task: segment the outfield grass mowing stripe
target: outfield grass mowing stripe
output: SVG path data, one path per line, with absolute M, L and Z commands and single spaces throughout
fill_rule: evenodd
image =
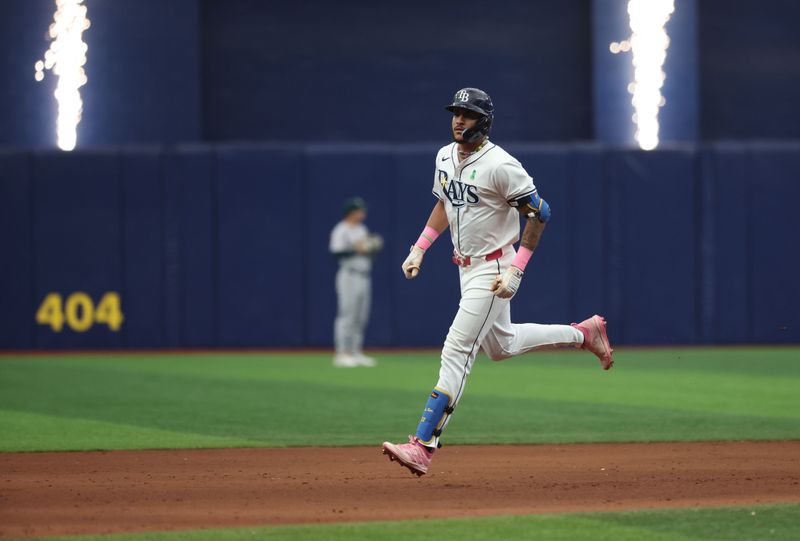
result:
M 329 354 L 229 354 L 4 358 L 0 363 L 0 451 L 40 450 L 313 445 L 368 445 L 413 432 L 422 407 L 438 372 L 438 360 L 434 352 L 404 353 L 379 355 L 380 365 L 373 369 L 333 369 Z M 581 352 L 538 353 L 499 363 L 480 358 L 445 436 L 448 443 L 540 443 L 771 439 L 800 439 L 800 348 L 718 350 L 703 348 L 622 352 L 613 371 L 603 373 L 595 359 Z
M 196 447 L 243 447 L 262 444 L 241 438 L 215 438 L 206 434 L 194 435 L 182 432 L 128 425 L 118 422 L 108 422 L 19 411 L 0 410 L 0 435 L 24 434 L 25 438 L 16 442 L 14 446 L 16 451 L 39 451 L 45 449 L 53 451 L 67 451 L 74 450 L 75 433 L 81 435 L 82 444 L 88 449 L 148 449 L 156 442 L 165 448 Z
M 681 509 L 577 514 L 489 517 L 469 519 L 331 524 L 307 526 L 284 526 L 174 532 L 161 532 L 98 536 L 80 536 L 45 538 L 51 541 L 234 541 L 258 539 L 273 541 L 384 541 L 430 536 L 440 539 L 457 539 L 467 541 L 510 539 L 518 540 L 583 541 L 749 541 L 757 540 L 796 541 L 800 530 L 800 505 L 771 505 L 763 506 Z
M 800 349 L 730 350 L 697 349 L 693 350 L 637 350 L 631 353 L 618 352 L 618 369 L 608 373 L 591 369 L 598 364 L 584 353 L 568 352 L 529 355 L 499 363 L 492 363 L 483 357 L 476 365 L 475 374 L 481 377 L 470 377 L 470 393 L 497 394 L 502 387 L 503 396 L 566 399 L 588 398 L 592 401 L 631 405 L 663 405 L 673 408 L 702 409 L 710 411 L 792 416 L 800 368 Z M 311 354 L 305 357 L 240 355 L 235 363 L 226 362 L 230 357 L 215 355 L 194 357 L 176 356 L 176 362 L 166 363 L 146 358 L 108 358 L 118 371 L 140 373 L 144 372 L 249 381 L 260 380 L 316 383 L 361 388 L 369 378 L 337 377 L 330 372 L 328 354 Z M 390 376 L 372 384 L 391 390 L 412 390 L 424 385 L 424 366 L 429 366 L 428 379 L 434 378 L 438 370 L 438 357 L 433 353 L 425 352 L 411 358 L 406 354 L 387 354 L 381 357 L 392 364 L 383 368 Z M 266 370 L 262 365 L 272 359 L 289 363 L 296 361 L 290 370 Z M 97 365 L 97 359 L 70 361 L 89 368 Z M 675 401 L 676 394 L 691 397 L 690 401 Z M 741 394 L 753 398 L 742 402 Z

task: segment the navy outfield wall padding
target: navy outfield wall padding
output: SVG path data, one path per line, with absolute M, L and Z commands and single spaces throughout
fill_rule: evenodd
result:
M 703 207 L 704 218 L 708 224 L 708 230 L 703 233 L 707 237 L 708 263 L 703 267 L 709 289 L 704 291 L 704 308 L 710 343 L 746 343 L 753 340 L 752 319 L 753 286 L 751 253 L 753 249 L 751 228 L 754 208 L 747 204 L 752 188 L 747 146 L 739 143 L 725 143 L 706 148 L 702 157 L 704 164 L 705 201 Z
M 120 290 L 123 311 L 126 320 L 121 330 L 123 342 L 126 346 L 136 348 L 150 348 L 165 347 L 164 278 L 164 238 L 162 153 L 159 149 L 143 150 L 123 151 L 121 157 L 122 183 L 122 239 L 121 250 L 123 265 L 123 275 Z
M 60 293 L 64 299 L 77 292 L 85 292 L 96 305 L 105 292 L 120 290 L 122 273 L 120 204 L 121 196 L 121 182 L 118 152 L 113 151 L 86 153 L 77 157 L 58 152 L 35 153 L 33 165 L 33 195 L 35 203 L 34 224 L 35 289 L 36 305 L 42 302 L 48 293 Z M 93 325 L 83 333 L 70 330 L 67 325 L 58 333 L 47 326 L 37 325 L 36 346 L 42 348 L 81 347 L 118 347 L 122 345 L 120 332 L 110 332 L 104 325 Z
M 302 278 L 304 264 L 302 231 L 306 214 L 315 212 L 302 199 L 305 161 L 302 148 L 297 146 L 246 145 L 217 147 L 214 169 L 217 198 L 217 239 L 219 344 L 231 346 L 269 346 L 283 347 L 304 345 L 302 323 L 305 306 L 313 310 L 320 309 L 307 294 Z M 317 234 L 326 229 L 320 224 L 313 233 Z
M 562 212 L 567 213 L 569 246 L 571 253 L 566 271 L 569 275 L 570 290 L 569 307 L 569 319 L 576 322 L 596 313 L 605 314 L 610 318 L 608 293 L 609 243 L 609 223 L 610 215 L 608 186 L 609 182 L 605 170 L 605 152 L 598 146 L 585 145 L 571 148 L 568 159 L 571 198 Z M 610 330 L 612 341 L 616 336 L 616 329 L 612 326 Z
M 182 312 L 181 307 L 182 292 L 181 275 L 181 228 L 180 223 L 182 188 L 180 173 L 180 165 L 183 158 L 180 154 L 170 153 L 165 155 L 162 164 L 162 203 L 161 212 L 162 216 L 163 238 L 162 252 L 164 263 L 163 269 L 164 323 L 165 343 L 166 347 L 179 347 L 181 343 Z
M 701 296 L 697 303 L 698 311 L 698 342 L 706 344 L 712 343 L 715 327 L 715 311 L 714 302 L 717 287 L 715 272 L 716 266 L 714 249 L 715 227 L 716 214 L 713 209 L 712 202 L 716 193 L 712 180 L 715 170 L 715 165 L 712 158 L 713 154 L 708 148 L 699 147 L 696 165 L 698 172 L 698 182 L 696 186 L 698 200 L 696 204 L 698 215 L 697 227 L 699 228 L 696 247 L 697 261 L 697 276 L 700 284 Z
M 432 195 L 437 145 L 371 146 L 318 146 L 264 144 L 40 153 L 0 152 L 0 219 L 3 252 L 0 261 L 0 348 L 233 347 L 331 346 L 336 305 L 333 279 L 337 265 L 327 253 L 328 238 L 346 197 L 362 194 L 370 205 L 369 226 L 386 238 L 386 248 L 375 261 L 373 318 L 367 333 L 368 346 L 441 346 L 456 309 L 459 296 L 458 270 L 450 261 L 452 247 L 448 231 L 428 250 L 420 277 L 406 281 L 399 268 L 437 201 Z M 791 243 L 800 226 L 794 207 L 799 195 L 800 144 L 728 143 L 645 152 L 609 149 L 594 145 L 550 146 L 506 145 L 521 159 L 555 212 L 512 309 L 514 321 L 569 322 L 598 312 L 608 317 L 611 338 L 618 344 L 715 344 L 800 342 L 800 325 L 794 311 L 800 300 L 796 277 L 800 272 L 800 256 Z M 66 327 L 60 333 L 35 323 L 34 314 L 47 293 L 87 293 L 95 305 L 108 290 L 120 293 L 125 321 L 119 333 L 97 323 L 83 333 Z
M 214 153 L 206 146 L 182 147 L 170 157 L 165 183 L 175 183 L 177 200 L 175 207 L 171 209 L 175 213 L 179 268 L 178 272 L 179 294 L 179 342 L 184 347 L 211 347 L 217 345 L 217 328 L 216 282 L 217 270 L 216 217 L 217 213 L 214 171 Z
M 693 151 L 666 150 L 656 153 L 633 151 L 616 151 L 609 155 L 608 171 L 613 199 L 608 213 L 611 223 L 612 257 L 618 258 L 619 265 L 611 264 L 612 288 L 620 288 L 617 293 L 620 311 L 614 314 L 621 339 L 626 343 L 641 344 L 653 343 L 672 344 L 694 343 L 697 339 L 695 298 L 699 293 L 695 267 L 696 217 L 695 208 L 695 155 Z
M 32 187 L 30 173 L 30 155 L 22 152 L 10 153 L 0 152 L 0 251 L 0 317 L 0 347 L 17 348 L 29 348 L 34 346 L 34 334 L 33 307 L 35 303 L 33 278 L 34 272 L 32 225 Z
M 761 343 L 780 343 L 797 342 L 797 332 L 800 327 L 800 313 L 798 301 L 800 297 L 800 254 L 798 236 L 800 232 L 800 213 L 796 209 L 800 196 L 800 143 L 763 145 L 751 144 L 748 156 L 751 174 L 750 189 L 742 203 L 742 208 L 750 207 L 751 261 L 753 287 L 752 316 L 754 341 Z

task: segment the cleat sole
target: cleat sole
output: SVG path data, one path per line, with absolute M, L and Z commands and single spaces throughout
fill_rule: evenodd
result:
M 416 475 L 421 478 L 425 473 L 417 470 L 412 467 L 401 460 L 396 456 L 392 452 L 385 448 L 383 448 L 383 454 L 388 456 L 391 462 L 397 461 L 399 465 L 403 468 L 407 468 L 411 473 Z
M 614 350 L 610 347 L 610 342 L 607 336 L 607 326 L 605 318 L 598 315 L 599 323 L 596 322 L 598 330 L 601 334 L 603 346 L 606 352 L 601 361 L 602 367 L 604 370 L 608 370 L 613 367 L 614 362 L 612 356 Z

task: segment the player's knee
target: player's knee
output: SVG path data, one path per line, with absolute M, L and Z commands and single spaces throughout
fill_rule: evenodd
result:
M 501 349 L 499 350 L 495 350 L 487 351 L 488 356 L 491 360 L 496 362 L 505 360 L 513 356 L 510 352 Z
M 511 349 L 508 345 L 498 342 L 486 343 L 481 346 L 483 350 L 492 361 L 501 361 L 509 358 L 513 356 Z
M 473 348 L 474 337 L 471 341 L 465 336 L 460 336 L 461 333 L 450 331 L 444 342 L 442 353 L 442 361 L 451 361 L 458 363 L 465 358 L 464 357 L 469 355 Z

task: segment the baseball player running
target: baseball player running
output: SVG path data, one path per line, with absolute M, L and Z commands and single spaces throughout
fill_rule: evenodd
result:
M 368 322 L 371 300 L 371 258 L 384 247 L 381 235 L 370 234 L 363 222 L 366 218 L 366 206 L 362 198 L 352 198 L 346 202 L 343 211 L 343 219 L 332 229 L 329 248 L 339 261 L 339 269 L 336 276 L 336 289 L 338 301 L 338 310 L 334 325 L 334 336 L 336 353 L 332 364 L 337 367 L 375 366 L 376 362 L 373 358 L 364 355 L 362 349 L 365 329 Z
M 548 203 L 540 197 L 532 179 L 518 161 L 488 138 L 493 119 L 493 104 L 488 94 L 476 88 L 464 88 L 457 92 L 447 110 L 452 112 L 452 133 L 454 142 L 440 149 L 436 157 L 433 193 L 437 199 L 426 225 L 401 267 L 407 279 L 418 277 L 426 250 L 449 225 L 453 247 L 453 261 L 459 268 L 461 296 L 459 307 L 444 343 L 438 380 L 425 406 L 415 435 L 405 444 L 383 443 L 383 452 L 419 476 L 426 474 L 434 452 L 440 446 L 439 439 L 462 395 L 479 347 L 493 360 L 497 361 L 528 352 L 563 347 L 580 347 L 599 357 L 602 368 L 608 370 L 613 365 L 612 349 L 607 336 L 605 320 L 597 314 L 576 325 L 513 324 L 510 317 L 510 301 L 519 288 L 526 267 L 538 243 L 551 213 Z M 513 246 L 520 238 L 519 214 L 526 218 L 519 249 Z

